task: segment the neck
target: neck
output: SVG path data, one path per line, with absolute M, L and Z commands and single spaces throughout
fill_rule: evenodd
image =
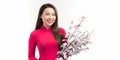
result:
M 42 25 L 47 29 L 49 29 L 51 26 Z

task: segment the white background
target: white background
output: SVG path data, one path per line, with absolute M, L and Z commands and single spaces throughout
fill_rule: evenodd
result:
M 55 5 L 58 11 L 59 17 L 59 26 L 64 28 L 67 32 L 68 31 L 68 27 L 70 23 L 70 21 L 78 21 L 83 16 L 87 17 L 86 18 L 86 23 L 84 23 L 86 28 L 90 31 L 94 30 L 94 32 L 92 36 L 91 37 L 92 44 L 90 45 L 90 49 L 81 53 L 70 58 L 68 59 L 71 60 L 120 60 L 120 40 L 119 36 L 120 32 L 120 27 L 119 29 L 120 24 L 119 19 L 120 21 L 120 4 L 119 0 L 0 0 L 0 60 L 26 60 L 29 58 L 27 57 L 28 51 L 28 40 L 30 32 L 33 31 L 36 23 L 38 12 L 39 9 L 42 4 L 47 3 L 51 3 Z M 38 55 L 37 56 L 38 58 Z

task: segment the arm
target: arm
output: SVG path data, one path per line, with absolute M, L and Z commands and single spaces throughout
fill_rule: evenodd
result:
M 64 35 L 65 38 L 66 33 L 64 29 L 63 28 L 59 28 L 60 31 L 62 35 Z
M 28 60 L 37 60 L 35 57 L 35 51 L 36 43 L 34 37 L 35 36 L 31 33 L 29 38 L 28 47 Z
M 59 29 L 61 33 L 64 37 L 64 40 L 66 40 L 62 42 L 67 42 L 66 32 L 63 28 L 59 28 Z

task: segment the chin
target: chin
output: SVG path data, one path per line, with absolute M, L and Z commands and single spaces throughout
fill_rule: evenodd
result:
M 47 25 L 51 26 L 54 25 L 52 24 L 54 23 L 50 24 Z

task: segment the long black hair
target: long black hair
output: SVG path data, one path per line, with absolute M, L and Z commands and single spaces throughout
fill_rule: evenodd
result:
M 60 46 L 62 42 L 63 36 L 60 32 L 58 26 L 58 14 L 56 9 L 55 6 L 49 3 L 45 3 L 47 4 L 43 4 L 39 10 L 37 21 L 36 25 L 35 30 L 41 28 L 42 24 L 43 26 L 42 18 L 40 18 L 43 12 L 46 8 L 52 8 L 55 12 L 56 19 L 52 26 L 50 27 L 52 27 L 52 31 L 54 36 L 57 41 L 59 46 Z

